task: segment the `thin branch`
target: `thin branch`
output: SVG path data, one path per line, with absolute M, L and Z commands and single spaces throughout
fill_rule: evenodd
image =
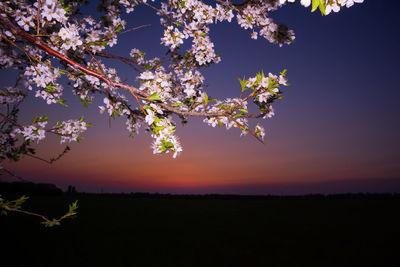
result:
M 130 92 L 133 97 L 134 95 L 134 97 L 136 100 L 141 109 L 145 116 L 146 114 L 147 116 L 147 112 L 145 111 L 138 98 L 133 92 Z
M 27 211 L 18 209 L 10 208 L 10 211 L 18 212 L 21 213 L 34 216 L 42 218 L 43 220 L 48 222 L 51 223 L 52 223 L 52 221 L 48 219 L 43 215 L 32 212 Z
M 27 182 L 29 181 L 15 174 L 7 169 L 3 168 L 1 169 L 0 170 L 4 172 L 5 172 L 11 176 L 14 177 L 23 182 Z
M 23 52 L 28 58 L 31 63 L 35 69 L 36 72 L 39 73 L 36 68 L 36 66 L 32 60 L 36 60 L 35 58 L 30 55 L 23 49 L 18 46 L 12 41 L 10 40 L 2 33 L 2 36 L 1 37 L 7 41 L 12 45 L 18 49 L 19 50 Z
M 0 112 L 0 116 L 4 118 L 6 120 L 17 126 L 19 129 L 23 130 L 23 127 L 19 124 L 7 116 L 1 113 Z
M 60 221 L 61 221 L 67 218 L 73 218 L 74 216 L 68 214 L 68 213 L 64 215 L 58 219 L 55 219 L 51 220 L 46 217 L 43 215 L 36 213 L 28 211 L 15 208 L 10 208 L 7 210 L 20 213 L 37 217 L 41 218 L 47 225 L 47 226 L 51 226 L 58 225 Z
M 164 12 L 162 10 L 158 9 L 155 7 L 151 5 L 146 2 L 142 1 L 140 1 L 141 3 L 151 8 L 157 12 L 164 15 L 165 16 Z
M 63 156 L 70 150 L 69 146 L 66 146 L 63 152 L 59 154 L 56 158 L 50 158 L 50 160 L 47 160 L 43 158 L 36 156 L 32 154 L 24 154 L 27 156 L 43 161 L 49 164 L 51 164 L 56 161 L 60 159 Z
M 230 115 L 227 115 L 227 116 L 230 120 L 234 121 L 239 128 L 240 129 L 244 128 L 245 129 L 247 128 L 247 131 L 251 133 L 257 140 L 263 144 L 264 144 L 263 140 L 258 136 L 257 135 L 257 134 L 249 129 L 249 128 L 243 125 L 236 120 Z
M 108 53 L 99 51 L 100 52 L 96 52 L 97 55 L 108 58 L 112 58 L 120 60 L 131 67 L 138 72 L 142 72 L 140 70 L 133 65 L 132 66 L 131 62 L 137 64 L 137 62 L 131 59 L 126 58 L 118 56 L 113 55 Z
M 36 20 L 37 18 L 37 36 L 39 36 L 40 32 L 40 14 L 41 2 L 42 1 L 38 0 L 37 15 Z
M 116 35 L 119 35 L 135 30 L 151 26 L 153 24 L 147 24 L 139 26 L 123 31 L 123 32 L 116 33 L 118 34 Z
M 87 47 L 85 50 L 91 57 L 96 63 L 100 70 L 103 75 L 105 75 L 106 74 L 102 67 L 100 63 L 91 52 Z

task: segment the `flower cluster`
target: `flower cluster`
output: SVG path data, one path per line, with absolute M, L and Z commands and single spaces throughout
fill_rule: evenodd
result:
M 82 137 L 80 135 L 91 125 L 85 122 L 84 123 L 83 117 L 79 120 L 70 120 L 56 123 L 55 127 L 53 131 L 57 133 L 60 137 L 61 139 L 60 143 L 75 141 L 79 141 Z
M 37 143 L 45 138 L 46 129 L 45 128 L 48 122 L 48 117 L 44 116 L 40 116 L 42 117 L 35 117 L 31 125 L 27 126 L 26 125 L 20 128 L 16 128 L 13 133 L 13 135 L 19 134 L 23 136 L 25 141 L 37 141 Z
M 67 50 L 71 49 L 76 50 L 78 45 L 79 46 L 83 44 L 83 43 L 81 39 L 80 38 L 78 28 L 74 25 L 69 25 L 69 27 L 64 27 L 59 30 L 58 35 L 61 39 L 61 44 L 62 42 L 61 48 Z
M 47 0 L 42 2 L 41 10 L 40 14 L 42 19 L 45 19 L 42 23 L 43 26 L 46 22 L 49 22 L 56 21 L 60 23 L 65 24 L 67 20 L 67 13 L 65 9 L 61 6 L 60 1 L 56 0 Z M 37 7 L 37 2 L 35 6 Z
M 154 154 L 161 153 L 167 153 L 171 151 L 175 153 L 173 155 L 174 159 L 183 149 L 178 139 L 174 134 L 175 130 L 175 126 L 172 122 L 170 118 L 166 117 L 158 117 L 159 115 L 163 115 L 163 111 L 160 108 L 153 104 L 149 105 L 146 109 L 147 116 L 146 114 L 145 120 L 152 130 L 152 137 L 155 139 L 152 145 L 153 151 Z
M 34 84 L 40 89 L 36 91 L 35 96 L 46 100 L 47 104 L 56 103 L 59 101 L 62 94 L 62 87 L 57 81 L 61 74 L 58 68 L 52 67 L 50 61 L 33 65 L 27 67 L 24 73 L 27 79 L 29 84 L 28 89 L 32 91 L 32 84 Z

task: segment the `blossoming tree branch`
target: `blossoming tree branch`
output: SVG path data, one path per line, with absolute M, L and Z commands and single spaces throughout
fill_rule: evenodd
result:
M 10 174 L 1 164 L 6 159 L 18 161 L 22 154 L 35 157 L 32 143 L 41 141 L 49 134 L 58 135 L 62 144 L 80 140 L 82 134 L 91 125 L 82 118 L 58 122 L 49 127 L 49 117 L 43 114 L 35 114 L 30 122 L 22 122 L 18 120 L 19 106 L 31 91 L 46 104 L 68 106 L 63 96 L 64 90 L 70 90 L 86 106 L 92 103 L 95 97 L 103 98 L 103 103 L 98 110 L 111 118 L 124 117 L 129 134 L 133 137 L 140 127 L 146 128 L 154 139 L 152 149 L 155 154 L 172 152 L 174 158 L 183 150 L 175 131 L 176 119 L 184 121 L 191 116 L 203 117 L 207 125 L 239 129 L 242 134 L 250 134 L 262 142 L 265 135 L 264 128 L 256 121 L 269 118 L 275 114 L 271 104 L 282 98 L 281 86 L 287 86 L 286 70 L 276 74 L 261 72 L 247 79 L 239 79 L 238 96 L 234 98 L 220 99 L 211 99 L 205 91 L 205 81 L 202 71 L 205 67 L 221 62 L 221 58 L 215 50 L 210 35 L 210 25 L 219 22 L 237 23 L 254 39 L 263 38 L 272 43 L 280 46 L 291 43 L 295 40 L 294 32 L 284 25 L 275 23 L 270 14 L 283 6 L 297 2 L 312 11 L 319 10 L 324 15 L 350 7 L 364 0 L 250 0 L 236 1 L 212 0 L 208 1 L 190 0 L 149 1 L 143 0 L 99 0 L 98 16 L 83 15 L 80 11 L 85 0 L 5 0 L 0 2 L 0 69 L 12 68 L 20 71 L 16 78 L 16 85 L 0 89 L 0 170 Z M 137 6 L 148 8 L 159 16 L 163 34 L 160 38 L 161 45 L 167 47 L 168 53 L 154 58 L 147 58 L 145 52 L 133 47 L 128 55 L 109 54 L 107 48 L 116 46 L 121 35 L 150 25 L 128 25 L 121 16 L 127 14 L 134 16 Z M 25 198 L 14 201 L 6 201 L 0 198 L 1 208 L 6 211 L 17 211 L 42 217 L 47 224 L 54 225 L 63 219 L 75 215 L 76 203 L 66 215 L 57 220 L 50 221 L 41 215 L 23 211 L 20 206 Z M 104 64 L 103 59 L 112 59 L 126 64 L 136 76 L 137 83 L 131 84 L 122 81 L 117 70 Z M 47 162 L 53 162 L 68 151 L 68 147 L 59 156 Z M 64 88 L 65 84 L 72 84 L 71 88 Z
M 16 68 L 22 70 L 17 79 L 16 86 L 2 89 L 0 95 L 1 113 L 0 144 L 1 148 L 0 159 L 19 160 L 19 155 L 31 153 L 30 144 L 44 139 L 47 134 L 57 134 L 62 142 L 80 141 L 81 135 L 89 125 L 83 118 L 59 122 L 48 128 L 48 117 L 44 115 L 35 116 L 30 123 L 21 123 L 17 121 L 18 107 L 29 91 L 35 91 L 35 97 L 43 99 L 44 103 L 66 105 L 63 95 L 64 88 L 62 79 L 68 79 L 73 84 L 70 90 L 86 105 L 92 103 L 94 97 L 101 96 L 105 105 L 99 106 L 100 112 L 112 117 L 125 117 L 128 132 L 133 136 L 142 127 L 148 128 L 154 140 L 152 147 L 154 153 L 173 152 L 174 157 L 183 150 L 175 132 L 174 114 L 183 120 L 191 116 L 204 117 L 204 122 L 212 126 L 223 125 L 228 129 L 237 128 L 244 134 L 251 134 L 261 141 L 265 135 L 263 127 L 258 123 L 251 126 L 249 118 L 265 119 L 275 115 L 271 104 L 282 97 L 280 87 L 288 84 L 283 70 L 280 74 L 258 73 L 253 77 L 241 80 L 237 98 L 211 99 L 204 90 L 205 80 L 201 72 L 204 67 L 220 62 L 221 58 L 214 49 L 214 45 L 209 35 L 211 24 L 224 21 L 238 23 L 253 39 L 264 38 L 270 42 L 281 46 L 294 41 L 294 33 L 284 25 L 275 23 L 270 17 L 270 13 L 296 0 L 267 0 L 221 1 L 177 0 L 149 2 L 145 0 L 102 0 L 99 5 L 101 13 L 96 17 L 78 15 L 82 1 L 45 0 L 39 1 L 28 1 L 10 0 L 0 2 L 0 68 Z M 124 13 L 134 14 L 138 5 L 147 6 L 159 16 L 164 33 L 160 38 L 161 44 L 168 48 L 168 54 L 153 58 L 146 58 L 145 52 L 132 47 L 130 55 L 113 55 L 107 52 L 107 48 L 118 44 L 118 37 L 127 32 L 147 25 L 132 28 L 120 17 Z M 350 6 L 363 0 L 300 0 L 301 5 L 311 7 L 313 11 L 319 8 L 324 15 L 332 11 L 337 12 L 342 8 Z M 122 82 L 116 69 L 107 66 L 101 61 L 105 58 L 118 60 L 130 67 L 137 77 L 137 86 Z M 257 112 L 249 112 L 248 102 L 256 104 Z M 186 50 L 180 47 L 186 42 L 190 44 Z

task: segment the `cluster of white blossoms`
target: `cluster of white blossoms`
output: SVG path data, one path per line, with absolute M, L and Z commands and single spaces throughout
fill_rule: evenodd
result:
M 72 83 L 72 92 L 85 106 L 94 102 L 95 96 L 100 95 L 104 101 L 99 107 L 100 112 L 112 118 L 122 117 L 126 118 L 126 127 L 132 137 L 142 127 L 149 131 L 154 139 L 152 149 L 155 154 L 172 152 L 175 158 L 183 149 L 176 134 L 176 124 L 172 115 L 177 114 L 184 124 L 188 116 L 201 116 L 205 123 L 213 127 L 222 126 L 239 129 L 242 135 L 250 134 L 261 140 L 265 137 L 265 130 L 259 122 L 251 127 L 250 118 L 270 118 L 275 114 L 271 104 L 283 97 L 279 86 L 286 86 L 285 70 L 279 75 L 259 73 L 254 77 L 240 80 L 241 90 L 239 97 L 221 100 L 211 99 L 205 91 L 206 86 L 202 68 L 221 61 L 211 37 L 211 25 L 223 22 L 236 23 L 254 39 L 263 38 L 272 43 L 280 45 L 289 44 L 295 40 L 294 32 L 284 25 L 275 23 L 270 14 L 288 3 L 298 2 L 305 7 L 319 8 L 323 14 L 337 12 L 343 7 L 350 7 L 364 0 L 267 0 L 233 1 L 167 0 L 156 1 L 136 0 L 100 0 L 98 17 L 81 15 L 81 1 L 44 0 L 40 1 L 16 0 L 0 1 L 0 68 L 14 68 L 23 70 L 21 74 L 28 90 L 36 89 L 36 95 L 48 104 L 56 103 L 65 104 L 62 98 L 64 79 Z M 15 86 L 0 91 L 1 120 L 0 129 L 0 161 L 6 158 L 17 158 L 16 154 L 29 152 L 16 149 L 18 136 L 28 144 L 34 141 L 38 142 L 44 138 L 46 132 L 61 136 L 61 143 L 79 140 L 89 124 L 82 120 L 67 120 L 47 129 L 47 116 L 36 117 L 31 124 L 23 126 L 17 123 L 16 107 L 25 96 L 27 91 Z M 127 28 L 126 22 L 122 17 L 135 11 L 139 5 L 155 11 L 159 15 L 163 34 L 160 38 L 160 43 L 168 49 L 168 53 L 161 56 L 147 59 L 144 52 L 132 46 L 128 56 L 110 54 L 108 48 L 117 45 L 121 34 L 134 34 L 133 28 Z M 136 78 L 131 84 L 120 78 L 116 70 L 106 65 L 104 59 L 118 60 L 131 68 Z M 17 151 L 8 154 L 2 151 Z
M 83 132 L 87 130 L 87 127 L 91 125 L 84 122 L 82 117 L 80 120 L 70 120 L 56 124 L 52 131 L 56 132 L 59 135 L 61 139 L 60 143 L 75 141 L 79 141 L 80 136 Z
M 81 39 L 80 38 L 79 32 L 76 26 L 74 25 L 69 25 L 69 27 L 64 27 L 59 30 L 58 35 L 61 39 L 61 44 L 62 42 L 61 48 L 67 50 L 71 48 L 75 51 L 79 45 L 80 47 L 83 43 Z
M 161 43 L 168 47 L 172 50 L 174 50 L 180 46 L 182 43 L 183 45 L 183 39 L 189 38 L 185 35 L 181 32 L 180 32 L 178 28 L 174 28 L 173 26 L 168 26 L 164 31 L 164 36 L 165 37 L 161 38 Z
M 44 116 L 38 118 L 36 117 L 31 125 L 27 126 L 26 125 L 15 129 L 12 134 L 14 135 L 19 134 L 23 136 L 25 141 L 36 141 L 37 143 L 45 138 L 46 128 L 45 128 L 48 122 L 48 118 Z
M 35 96 L 46 100 L 47 104 L 57 103 L 61 96 L 63 88 L 57 81 L 61 74 L 58 68 L 52 68 L 50 61 L 46 61 L 35 65 L 28 66 L 25 70 L 24 74 L 28 82 L 28 89 L 32 91 L 32 85 L 36 85 L 38 89 Z
M 175 126 L 169 117 L 161 118 L 157 117 L 157 113 L 162 112 L 155 105 L 150 108 L 146 109 L 147 114 L 145 118 L 146 123 L 151 126 L 153 130 L 152 137 L 155 139 L 152 145 L 154 155 L 155 154 L 162 153 L 171 151 L 175 152 L 173 154 L 174 159 L 183 149 L 178 139 L 174 134 L 175 130 L 176 130 Z
M 42 18 L 44 18 L 49 22 L 56 21 L 63 24 L 67 21 L 67 15 L 66 17 L 67 12 L 63 9 L 61 5 L 61 1 L 55 0 L 47 0 L 45 1 L 41 1 L 41 10 L 40 14 Z M 46 23 L 45 19 L 41 24 Z M 37 8 L 37 3 L 35 3 L 35 7 Z
M 70 120 L 61 122 L 57 122 L 54 127 L 47 129 L 46 128 L 49 118 L 45 116 L 38 117 L 36 115 L 31 125 L 26 125 L 15 128 L 11 134 L 12 139 L 17 135 L 23 136 L 25 142 L 31 142 L 35 141 L 38 143 L 45 138 L 47 132 L 55 134 L 59 136 L 61 140 L 60 143 L 75 141 L 79 141 L 81 139 L 80 135 L 91 125 L 83 121 L 83 117 L 79 120 Z M 6 140 L 5 139 L 4 135 L 2 139 Z M 3 141 L 2 144 L 6 144 Z

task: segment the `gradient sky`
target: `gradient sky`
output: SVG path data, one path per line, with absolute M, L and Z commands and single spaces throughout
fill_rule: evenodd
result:
M 237 77 L 250 77 L 259 71 L 277 73 L 286 68 L 291 86 L 284 88 L 285 99 L 274 105 L 276 116 L 262 123 L 268 132 L 264 146 L 250 136 L 240 137 L 239 130 L 209 127 L 198 119 L 189 119 L 189 123 L 183 127 L 179 124 L 177 132 L 185 149 L 176 160 L 170 154 L 154 156 L 150 147 L 152 139 L 143 130 L 133 139 L 128 138 L 124 120 L 114 120 L 109 128 L 107 117 L 99 114 L 97 107 L 102 98 L 86 110 L 72 97 L 67 95 L 69 108 L 43 105 L 42 101 L 31 96 L 22 110 L 22 119 L 30 120 L 33 114 L 47 114 L 55 120 L 78 118 L 83 114 L 92 125 L 81 144 L 71 144 L 72 151 L 60 160 L 51 165 L 25 157 L 21 162 L 5 165 L 17 174 L 31 181 L 53 183 L 63 188 L 70 184 L 75 185 L 78 191 L 99 192 L 123 192 L 140 191 L 174 193 L 300 194 L 311 193 L 378 192 L 400 192 L 400 114 L 398 77 L 400 56 L 398 40 L 400 2 L 395 0 L 387 1 L 367 0 L 363 3 L 324 18 L 317 12 L 313 13 L 297 4 L 282 8 L 273 15 L 276 21 L 285 23 L 296 32 L 296 43 L 281 48 L 264 40 L 253 40 L 236 24 L 219 23 L 210 29 L 217 52 L 221 53 L 222 62 L 204 71 L 208 85 L 207 93 L 213 97 L 237 97 L 240 89 Z M 126 57 L 133 46 L 143 50 L 151 57 L 163 55 L 165 49 L 159 45 L 162 31 L 157 18 L 150 10 L 139 8 L 128 21 L 131 27 L 151 23 L 151 27 L 128 33 L 122 36 L 117 47 L 109 51 Z M 50 137 L 38 149 L 38 155 L 48 158 L 63 150 L 56 137 Z M 125 67 L 107 60 L 117 67 L 121 77 L 133 81 L 136 74 Z M 9 71 L 0 71 L 1 79 L 5 84 L 12 84 Z

